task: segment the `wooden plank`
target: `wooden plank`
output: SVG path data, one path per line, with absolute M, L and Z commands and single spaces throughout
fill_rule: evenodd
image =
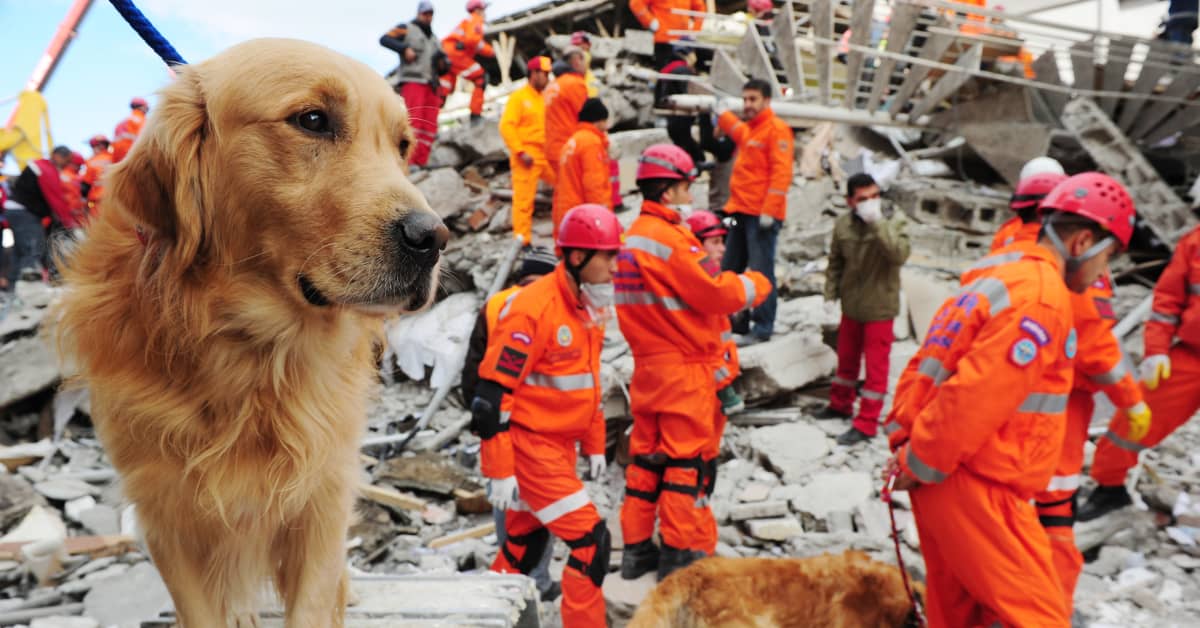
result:
M 1174 111 L 1180 106 L 1174 103 L 1158 101 L 1143 109 L 1129 136 L 1132 140 L 1139 140 L 1148 135 Z M 1188 98 L 1200 85 L 1200 73 L 1190 73 L 1186 74 L 1177 74 L 1162 95 L 1174 98 Z M 1192 107 L 1191 111 L 1193 115 L 1200 116 L 1200 108 Z
M 818 39 L 814 45 L 818 75 L 819 102 L 824 105 L 830 104 L 832 81 L 832 59 L 834 48 L 830 43 L 823 43 L 833 40 L 833 16 L 831 0 L 814 0 L 810 6 L 813 35 Z
M 1157 61 L 1166 59 L 1168 55 L 1161 44 L 1154 42 L 1149 47 L 1146 58 L 1138 77 L 1129 93 L 1145 95 L 1152 93 L 1160 81 L 1168 72 L 1169 67 Z M 1121 114 L 1116 124 L 1126 135 L 1135 122 L 1146 101 L 1139 98 L 1125 98 Z
M 120 555 L 134 548 L 137 540 L 132 536 L 122 535 L 106 535 L 102 536 L 76 536 L 64 538 L 64 551 L 71 556 L 85 554 L 94 559 L 107 556 Z M 31 541 L 0 542 L 0 560 L 21 560 L 20 548 Z
M 1106 61 L 1103 69 L 1101 90 L 1108 92 L 1118 92 L 1124 90 L 1125 76 L 1134 47 L 1133 43 L 1127 41 L 1110 39 Z M 1103 97 L 1096 100 L 1108 117 L 1112 117 L 1115 111 L 1118 100 L 1116 97 Z
M 739 95 L 743 86 L 746 82 L 746 77 L 742 74 L 741 70 L 726 50 L 722 49 L 716 49 L 710 71 L 710 77 L 712 84 L 716 89 L 731 95 Z
M 438 549 L 468 539 L 481 538 L 495 532 L 495 525 L 493 521 L 487 523 L 454 533 L 440 537 L 429 542 L 428 546 L 433 549 Z
M 795 40 L 797 28 L 794 8 L 791 2 L 786 2 L 781 13 L 775 17 L 773 25 L 773 33 L 777 49 L 777 53 L 783 66 L 789 83 L 793 91 L 793 97 L 801 97 L 806 91 L 803 63 Z
M 742 39 L 736 52 L 737 58 L 741 60 L 744 68 L 749 76 L 765 80 L 771 85 L 773 98 L 778 98 L 782 96 L 782 91 L 769 56 L 764 46 L 761 38 L 756 28 L 748 27 Z
M 1036 82 L 1059 86 L 1063 85 L 1059 72 L 1054 48 L 1050 47 L 1038 57 L 1033 64 Z M 1041 90 L 1037 92 L 1042 96 L 1054 115 L 1060 115 L 1063 109 L 1069 100 L 1068 96 L 1059 92 Z
M 960 56 L 955 65 L 965 70 L 961 72 L 948 72 L 942 76 L 910 113 L 910 120 L 917 122 L 920 117 L 930 112 L 943 100 L 949 97 L 971 78 L 973 72 L 979 70 L 982 61 L 983 43 L 977 43 L 966 53 Z
M 417 497 L 403 494 L 393 489 L 378 486 L 364 482 L 359 487 L 362 497 L 389 506 L 405 510 L 421 510 L 425 508 L 426 501 Z
M 850 43 L 855 46 L 869 46 L 875 0 L 852 0 L 853 4 L 851 22 Z M 855 108 L 857 99 L 857 91 L 864 62 L 864 54 L 852 47 L 847 56 L 846 69 L 846 89 L 843 100 L 844 105 L 848 108 Z
M 932 69 L 928 66 L 915 64 L 909 67 L 907 75 L 897 93 L 887 108 L 892 118 L 894 118 L 901 113 L 905 105 Z M 918 56 L 919 58 L 932 61 L 941 59 L 950 45 L 954 41 L 954 37 L 946 34 L 934 34 L 927 38 Z
M 894 11 L 887 34 L 887 42 L 886 51 L 898 54 L 903 53 L 906 48 L 920 12 L 919 7 L 911 4 L 900 4 Z M 873 113 L 878 109 L 885 90 L 890 85 L 891 77 L 896 65 L 897 61 L 891 58 L 879 58 L 879 64 L 875 70 L 872 87 L 867 106 L 868 111 Z
M 1095 84 L 1095 54 L 1094 41 L 1082 41 L 1074 43 L 1069 49 L 1074 77 L 1073 86 L 1078 89 L 1094 90 Z

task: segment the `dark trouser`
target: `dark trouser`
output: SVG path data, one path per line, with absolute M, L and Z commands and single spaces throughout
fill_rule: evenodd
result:
M 750 316 L 751 329 L 734 329 L 740 333 L 748 331 L 760 339 L 769 339 L 773 332 L 773 327 L 776 314 L 777 298 L 775 290 L 776 280 L 774 270 L 774 265 L 778 236 L 782 223 L 778 220 L 770 229 L 761 229 L 758 216 L 735 213 L 736 222 L 731 228 L 726 240 L 726 251 L 723 262 L 723 269 L 741 273 L 748 268 L 760 272 L 768 278 L 772 286 L 772 292 L 759 307 L 752 309 Z
M 673 44 L 668 42 L 656 42 L 654 45 L 654 61 L 655 69 L 660 71 L 674 59 L 674 53 Z
M 1169 17 L 1165 26 L 1163 34 L 1163 40 L 1185 44 L 1190 46 L 1193 42 L 1193 32 L 1198 28 L 1198 19 L 1195 13 L 1180 15 L 1173 15 Z
M 669 137 L 674 144 L 687 152 L 695 164 L 699 164 L 706 159 L 704 151 L 692 134 L 692 128 L 695 120 L 695 116 L 668 116 L 667 121 L 667 129 Z
M 8 291 L 15 291 L 16 282 L 20 275 L 22 270 L 31 269 L 40 272 L 42 268 L 42 260 L 46 251 L 46 241 L 44 232 L 39 218 L 25 209 L 10 209 L 5 210 L 5 217 L 13 231 L 14 243 L 11 264 L 8 269 Z

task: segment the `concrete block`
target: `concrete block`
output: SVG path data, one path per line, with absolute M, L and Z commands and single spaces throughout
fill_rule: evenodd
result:
M 789 513 L 788 503 L 783 501 L 766 501 L 762 502 L 738 504 L 729 508 L 729 516 L 732 521 L 742 521 L 772 517 L 777 517 L 785 515 Z
M 829 451 L 828 437 L 819 429 L 808 424 L 794 423 L 760 428 L 751 434 L 750 442 L 753 450 L 768 466 L 781 475 L 784 482 L 797 483 L 807 480 L 810 473 L 821 464 L 821 460 Z
M 812 336 L 793 334 L 740 349 L 739 354 L 742 369 L 738 389 L 747 399 L 759 399 L 768 398 L 795 390 L 832 374 L 836 367 L 836 355 L 831 349 Z
M 769 541 L 784 541 L 803 534 L 804 530 L 799 521 L 791 515 L 777 518 L 748 520 L 746 524 L 747 532 L 752 536 L 759 539 Z

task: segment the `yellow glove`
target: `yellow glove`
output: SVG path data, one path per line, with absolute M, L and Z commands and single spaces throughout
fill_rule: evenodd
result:
M 1160 385 L 1161 381 L 1171 378 L 1171 363 L 1168 355 L 1156 355 L 1146 356 L 1140 366 L 1139 371 L 1140 379 L 1147 389 L 1154 390 Z
M 1139 441 L 1147 435 L 1151 422 L 1151 411 L 1147 404 L 1143 401 L 1130 408 L 1126 409 L 1127 418 L 1129 427 L 1127 434 L 1127 438 L 1135 442 Z

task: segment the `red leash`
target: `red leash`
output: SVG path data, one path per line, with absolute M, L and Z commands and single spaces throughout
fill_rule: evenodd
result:
M 927 626 L 922 604 L 915 594 L 902 556 L 900 534 L 897 526 L 892 498 L 892 494 L 895 481 L 899 474 L 899 470 L 895 470 L 889 476 L 886 484 L 881 493 L 881 498 L 888 506 L 891 529 L 891 534 L 894 544 L 898 566 L 901 572 L 904 585 L 908 596 L 912 602 L 917 625 L 921 627 Z

